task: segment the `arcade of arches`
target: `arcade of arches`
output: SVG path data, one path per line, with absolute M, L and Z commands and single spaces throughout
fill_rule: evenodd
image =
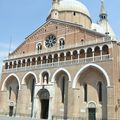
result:
M 42 72 L 40 81 L 38 81 L 36 77 L 32 72 L 23 76 L 24 80 L 21 85 L 22 86 L 19 86 L 17 78 L 14 77 L 16 76 L 11 76 L 6 80 L 4 88 L 5 93 L 7 98 L 5 102 L 9 101 L 8 100 L 12 103 L 13 101 L 13 105 L 9 105 L 9 113 L 10 116 L 17 115 L 21 115 L 38 118 L 47 119 L 53 117 L 59 116 L 63 116 L 65 118 L 73 116 L 86 118 L 85 117 L 87 116 L 91 118 L 93 116 L 92 120 L 94 120 L 93 118 L 97 117 L 102 118 L 107 118 L 107 88 L 108 84 L 106 79 L 106 75 L 99 68 L 90 65 L 79 73 L 76 80 L 75 81 L 66 69 L 61 69 L 54 73 L 54 82 L 52 83 L 50 79 L 51 78 L 49 73 L 46 71 Z M 94 106 L 95 107 L 92 106 L 90 102 L 93 102 Z M 74 83 L 75 85 L 75 89 L 72 88 Z M 7 105 L 5 109 L 8 109 Z M 89 102 L 90 104 L 88 108 L 88 106 Z M 81 112 L 83 114 L 80 114 L 80 110 Z M 18 89 L 21 87 L 21 90 Z M 96 110 L 97 108 L 97 112 L 96 114 Z M 73 80 L 70 79 L 72 78 Z
M 101 57 L 102 59 L 102 56 L 106 56 L 107 54 L 108 58 L 110 53 L 109 51 L 109 47 L 108 45 L 104 45 L 102 46 L 96 46 L 92 48 L 93 47 L 89 47 L 86 49 L 82 48 L 80 49 L 72 50 L 64 52 L 53 54 L 52 53 L 48 55 L 43 55 L 35 57 L 31 57 L 26 59 L 21 59 L 14 61 L 14 60 L 10 62 L 6 62 L 5 65 L 5 70 L 12 69 L 20 68 L 23 67 L 21 68 L 32 66 L 44 64 L 54 63 L 59 62 L 71 60 L 83 59 L 90 58 Z

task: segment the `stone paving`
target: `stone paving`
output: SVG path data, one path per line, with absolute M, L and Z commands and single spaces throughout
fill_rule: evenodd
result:
M 0 120 L 41 120 L 39 119 L 35 119 L 29 118 L 17 117 L 12 117 L 0 116 Z

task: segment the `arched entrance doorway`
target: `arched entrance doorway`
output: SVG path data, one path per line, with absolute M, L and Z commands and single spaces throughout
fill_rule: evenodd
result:
M 5 83 L 3 83 L 3 90 L 7 91 L 6 92 L 6 95 L 8 99 L 5 99 L 8 101 L 4 101 L 8 103 L 9 109 L 8 111 L 9 113 L 10 118 L 11 116 L 16 115 L 17 105 L 18 100 L 19 88 L 20 88 L 19 83 L 18 77 L 15 75 L 11 74 L 10 77 L 9 75 L 5 81 Z
M 39 105 L 41 106 L 39 106 L 41 110 L 40 111 L 40 118 L 43 119 L 48 119 L 49 111 L 49 101 L 50 95 L 48 90 L 43 88 L 44 89 L 42 89 L 36 94 L 38 95 L 40 104 Z
M 96 120 L 96 105 L 92 102 L 88 104 L 88 120 Z

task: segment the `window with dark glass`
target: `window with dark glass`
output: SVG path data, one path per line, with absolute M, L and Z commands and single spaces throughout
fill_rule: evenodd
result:
M 65 77 L 63 77 L 62 82 L 62 103 L 64 103 L 65 91 Z
M 17 85 L 16 90 L 16 103 L 18 99 L 18 98 L 19 86 L 20 85 Z
M 44 83 L 48 84 L 49 80 L 49 76 L 48 72 L 44 72 L 42 75 L 43 79 L 43 83 Z
M 32 80 L 32 84 L 31 95 L 31 102 L 33 102 L 34 97 L 35 85 L 35 79 Z
M 12 88 L 10 86 L 9 91 L 9 99 L 11 99 L 11 94 Z
M 98 84 L 98 90 L 99 102 L 102 102 L 102 83 L 100 81 Z
M 87 102 L 87 84 L 84 84 L 84 101 Z
M 39 43 L 37 45 L 37 52 L 40 52 L 42 49 L 42 45 L 43 44 Z
M 60 46 L 60 48 L 64 48 L 65 42 L 63 38 L 61 38 L 59 42 Z

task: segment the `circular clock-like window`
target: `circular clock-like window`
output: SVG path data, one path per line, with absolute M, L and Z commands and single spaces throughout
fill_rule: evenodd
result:
M 53 47 L 56 43 L 57 41 L 56 36 L 52 35 L 50 35 L 46 38 L 45 42 L 45 46 L 49 48 Z

